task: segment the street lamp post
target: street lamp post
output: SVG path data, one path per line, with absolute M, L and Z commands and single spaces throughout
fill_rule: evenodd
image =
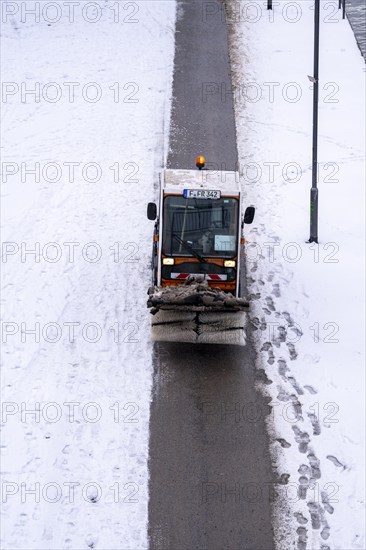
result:
M 318 145 L 318 114 L 319 92 L 319 38 L 320 16 L 320 0 L 315 0 L 314 33 L 314 73 L 311 79 L 313 83 L 313 134 L 312 157 L 312 185 L 310 195 L 310 234 L 309 243 L 313 242 L 318 243 L 318 189 L 317 185 Z

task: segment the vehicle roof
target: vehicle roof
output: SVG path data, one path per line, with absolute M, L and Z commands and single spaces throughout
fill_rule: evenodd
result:
M 241 191 L 239 173 L 235 171 L 192 170 L 183 170 L 167 169 L 162 172 L 161 182 L 164 192 L 169 193 L 183 193 L 183 189 L 199 189 L 220 190 L 222 194 L 229 195 L 239 196 Z

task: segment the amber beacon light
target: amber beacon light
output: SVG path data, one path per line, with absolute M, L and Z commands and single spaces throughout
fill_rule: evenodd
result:
M 205 157 L 203 156 L 197 156 L 196 159 L 196 165 L 199 170 L 200 170 L 204 167 L 205 163 Z

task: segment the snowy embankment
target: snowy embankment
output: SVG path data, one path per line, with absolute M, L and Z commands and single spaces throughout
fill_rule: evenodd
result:
M 37 2 L 2 2 L 2 129 L 2 231 L 3 311 L 2 342 L 3 351 L 2 390 L 2 547 L 20 549 L 142 548 L 147 546 L 148 421 L 152 371 L 146 289 L 150 284 L 151 225 L 146 221 L 146 203 L 154 197 L 157 175 L 163 161 L 164 119 L 169 108 L 174 48 L 175 2 L 62 2 L 45 4 Z
M 364 222 L 365 66 L 348 21 L 342 21 L 337 2 L 321 2 L 320 114 L 319 119 L 319 245 L 305 243 L 309 235 L 309 203 L 311 182 L 312 90 L 308 77 L 313 71 L 313 27 L 314 7 L 312 2 L 274 2 L 274 10 L 268 13 L 262 3 L 228 2 L 240 165 L 248 203 L 257 207 L 255 224 L 247 232 L 248 279 L 255 339 L 260 353 L 259 368 L 265 369 L 268 380 L 263 388 L 272 399 L 273 413 L 268 420 L 274 464 L 280 480 L 275 501 L 275 529 L 278 548 L 364 550 L 364 353 Z

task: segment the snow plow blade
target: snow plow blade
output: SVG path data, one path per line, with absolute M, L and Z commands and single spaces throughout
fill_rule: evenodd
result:
M 220 344 L 245 345 L 246 341 L 245 333 L 246 313 L 249 308 L 249 303 L 245 299 L 237 298 L 218 289 L 210 288 L 206 280 L 200 281 L 194 280 L 188 280 L 186 284 L 178 287 L 167 287 L 163 288 L 153 287 L 148 290 L 149 297 L 147 305 L 151 310 L 152 316 L 152 337 L 154 341 L 179 342 L 210 344 Z

